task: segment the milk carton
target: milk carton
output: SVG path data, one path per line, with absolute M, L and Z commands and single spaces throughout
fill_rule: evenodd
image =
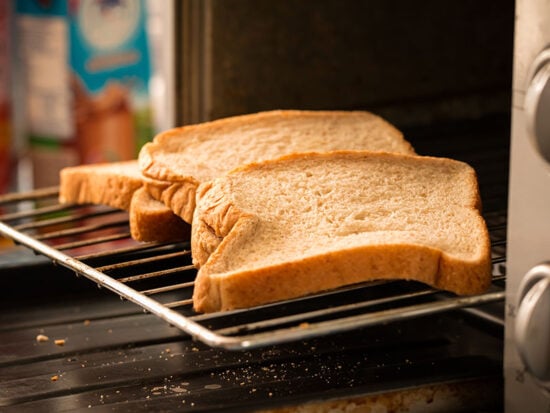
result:
M 25 130 L 34 171 L 35 187 L 58 184 L 58 171 L 63 167 L 78 164 L 135 159 L 140 147 L 153 136 L 149 88 L 150 62 L 146 29 L 147 16 L 145 0 L 26 0 L 16 2 L 16 29 L 19 53 L 18 65 L 22 70 L 25 106 Z

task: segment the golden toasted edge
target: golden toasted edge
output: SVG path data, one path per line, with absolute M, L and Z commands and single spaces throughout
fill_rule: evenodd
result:
M 149 194 L 143 186 L 134 193 L 131 204 L 129 218 L 131 236 L 135 240 L 141 242 L 164 242 L 189 240 L 191 231 L 190 225 L 185 222 L 161 202 L 151 198 Z
M 191 224 L 193 219 L 193 214 L 195 207 L 196 190 L 199 185 L 197 181 L 192 179 L 171 182 L 169 181 L 163 181 L 146 178 L 144 180 L 144 186 L 151 197 L 161 202 L 165 205 L 175 214 L 187 223 Z
M 141 179 L 136 177 L 110 170 L 113 166 L 122 165 L 131 165 L 135 163 L 137 171 L 137 165 L 136 161 L 125 161 L 117 163 L 108 163 L 85 165 L 64 168 L 60 172 L 60 179 L 59 202 L 66 204 L 84 204 L 88 203 L 105 205 L 129 211 L 132 196 L 135 191 L 143 185 Z
M 363 281 L 382 278 L 395 278 L 416 280 L 440 289 L 445 289 L 461 295 L 479 294 L 489 287 L 491 280 L 490 238 L 485 223 L 480 214 L 480 196 L 475 171 L 466 163 L 452 159 L 399 154 L 361 151 L 338 151 L 330 153 L 290 154 L 274 160 L 258 162 L 238 167 L 229 173 L 240 173 L 269 164 L 285 162 L 306 157 L 331 157 L 335 155 L 405 159 L 410 158 L 427 159 L 433 162 L 461 164 L 466 169 L 472 196 L 463 206 L 477 210 L 478 225 L 483 229 L 481 239 L 477 240 L 480 247 L 480 258 L 472 262 L 457 260 L 441 251 L 429 247 L 413 245 L 387 245 L 380 248 L 367 247 L 369 254 L 365 254 L 366 249 L 361 247 L 312 257 L 294 262 L 289 262 L 250 271 L 233 272 L 229 275 L 210 272 L 210 259 L 213 263 L 233 243 L 247 238 L 253 226 L 236 223 L 255 220 L 248 214 L 241 213 L 231 202 L 230 197 L 220 184 L 223 177 L 199 189 L 200 206 L 195 215 L 194 225 L 203 225 L 196 228 L 204 231 L 204 226 L 218 238 L 212 244 L 200 245 L 201 239 L 193 232 L 192 243 L 195 247 L 194 254 L 205 254 L 199 256 L 201 266 L 196 280 L 193 298 L 195 311 L 208 312 L 248 307 L 269 302 L 292 298 Z M 217 230 L 225 221 L 223 216 L 215 216 L 231 210 L 233 226 L 227 226 L 223 232 Z M 364 269 L 377 267 L 381 262 L 388 262 L 383 274 L 371 273 Z M 412 268 L 398 269 L 394 265 L 404 262 Z M 343 272 L 347 278 L 335 286 L 334 280 L 341 279 Z M 221 189 L 221 193 L 207 194 L 213 189 Z M 318 277 L 320 273 L 327 274 L 320 283 Z
M 266 119 L 298 116 L 316 118 L 330 115 L 349 116 L 364 116 L 382 123 L 387 131 L 391 132 L 409 154 L 415 154 L 415 150 L 399 130 L 383 118 L 368 111 L 328 111 L 288 110 L 274 110 L 229 117 L 216 120 L 169 129 L 156 135 L 152 141 L 144 145 L 140 151 L 138 158 L 140 168 L 144 176 L 156 180 L 170 182 L 176 182 L 184 180 L 189 181 L 195 177 L 181 175 L 176 173 L 162 162 L 154 161 L 156 157 L 161 157 L 165 149 L 165 145 L 171 140 L 207 130 L 211 133 L 215 134 L 216 129 L 226 128 L 230 125 L 241 125 L 250 122 L 257 122 Z

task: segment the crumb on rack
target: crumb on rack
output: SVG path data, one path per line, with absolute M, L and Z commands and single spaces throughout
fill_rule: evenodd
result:
M 41 334 L 38 334 L 36 337 L 36 341 L 40 343 L 41 342 L 45 342 L 49 341 L 49 337 L 45 335 Z
M 59 378 L 59 376 L 58 375 L 55 375 L 51 376 L 51 381 L 54 382 L 58 380 Z
M 65 339 L 57 339 L 54 341 L 55 345 L 62 346 L 66 345 L 65 344 Z

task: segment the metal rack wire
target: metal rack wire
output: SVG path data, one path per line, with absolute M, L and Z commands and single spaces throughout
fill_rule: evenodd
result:
M 132 240 L 128 228 L 128 215 L 123 211 L 94 205 L 58 205 L 57 200 L 58 188 L 49 188 L 21 194 L 11 194 L 0 197 L 0 207 L 5 211 L 0 217 L 0 233 L 48 258 L 54 263 L 65 267 L 130 301 L 210 346 L 231 349 L 247 349 L 330 334 L 459 309 L 464 309 L 497 324 L 503 324 L 501 319 L 472 307 L 504 300 L 503 283 L 505 279 L 506 211 L 491 212 L 485 215 L 491 236 L 493 256 L 493 286 L 489 292 L 476 296 L 460 297 L 413 282 L 397 281 L 371 282 L 305 297 L 248 309 L 209 314 L 195 314 L 192 308 L 192 293 L 196 271 L 191 263 L 189 242 L 139 244 Z

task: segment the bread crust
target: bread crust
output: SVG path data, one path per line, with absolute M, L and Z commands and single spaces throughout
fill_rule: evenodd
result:
M 152 199 L 144 187 L 135 191 L 130 207 L 129 219 L 131 235 L 134 240 L 141 242 L 164 242 L 188 240 L 190 239 L 191 230 L 190 225 L 183 221 L 180 217 L 176 215 L 167 207 L 159 201 Z
M 263 128 L 277 130 L 277 122 L 283 122 L 290 119 L 324 121 L 328 117 L 336 119 L 341 118 L 356 117 L 368 124 L 382 136 L 386 136 L 382 149 L 411 154 L 416 154 L 410 143 L 404 139 L 400 131 L 380 117 L 369 112 L 359 111 L 314 111 L 292 110 L 275 110 L 225 118 L 203 123 L 170 129 L 159 134 L 141 149 L 138 160 L 141 171 L 146 178 L 146 188 L 154 198 L 164 203 L 185 221 L 191 223 L 195 204 L 195 194 L 200 183 L 214 178 L 241 164 L 234 163 L 231 155 L 234 145 L 232 137 L 238 135 L 240 130 L 249 128 L 261 132 Z M 202 177 L 196 176 L 197 170 L 193 171 L 197 158 L 206 150 L 199 145 L 207 141 L 216 139 L 226 135 L 230 138 L 220 141 L 219 145 L 226 149 L 225 159 L 211 158 L 200 168 Z M 188 161 L 193 168 L 186 170 L 184 162 L 177 161 L 182 153 L 187 153 Z M 273 156 L 265 154 L 268 158 L 276 158 L 292 151 L 283 147 Z M 365 146 L 369 139 L 365 139 L 361 149 L 373 149 Z M 250 159 L 243 163 L 256 161 L 258 159 Z M 274 145 L 268 145 L 272 152 Z M 212 168 L 212 173 L 207 172 Z
M 367 116 L 378 123 L 387 133 L 392 135 L 395 141 L 401 148 L 402 153 L 415 154 L 414 149 L 410 143 L 403 138 L 403 134 L 395 127 L 377 115 L 364 111 L 331 111 L 283 110 L 273 110 L 256 113 L 234 116 L 202 123 L 173 128 L 156 135 L 153 141 L 145 144 L 141 150 L 138 158 L 140 167 L 144 176 L 155 180 L 171 182 L 187 179 L 187 175 L 178 174 L 170 165 L 159 158 L 163 153 L 166 145 L 178 139 L 184 138 L 178 146 L 179 150 L 185 150 L 185 138 L 200 133 L 204 133 L 208 135 L 214 135 L 221 130 L 228 129 L 237 129 L 244 125 L 273 121 L 280 118 L 302 117 L 313 118 L 322 118 L 328 116 L 349 116 L 354 114 Z
M 148 193 L 155 199 L 161 202 L 165 205 L 175 214 L 187 223 L 191 224 L 193 217 L 193 213 L 195 209 L 195 205 L 196 192 L 199 185 L 198 181 L 191 178 L 178 181 L 166 181 L 154 180 L 149 178 L 145 178 L 144 185 Z
M 198 273 L 193 301 L 195 310 L 201 312 L 224 311 L 239 308 L 244 308 L 303 296 L 344 286 L 368 281 L 397 279 L 418 281 L 439 289 L 453 292 L 459 295 L 471 295 L 483 293 L 491 283 L 486 273 L 490 267 L 490 261 L 474 262 L 470 263 L 458 261 L 436 249 L 417 245 L 396 244 L 361 248 L 354 248 L 310 257 L 297 261 L 289 261 L 279 265 L 238 272 L 222 274 L 208 274 L 208 262 Z
M 119 209 L 129 211 L 130 230 L 132 238 L 141 242 L 160 242 L 180 240 L 188 240 L 190 236 L 190 226 L 161 202 L 152 200 L 144 188 L 144 179 L 141 174 L 136 160 L 118 162 L 94 164 L 65 168 L 60 172 L 60 192 L 59 199 L 61 203 L 90 204 L 106 205 Z
M 470 241 L 477 245 L 478 254 L 470 259 L 459 259 L 439 249 L 423 245 L 400 243 L 352 247 L 260 267 L 226 272 L 221 263 L 237 248 L 239 243 L 254 242 L 254 232 L 260 218 L 249 211 L 244 211 L 235 203 L 227 179 L 221 178 L 201 186 L 197 194 L 197 202 L 192 235 L 192 247 L 195 264 L 200 268 L 196 281 L 193 299 L 195 310 L 201 312 L 221 311 L 258 305 L 302 296 L 360 282 L 383 279 L 402 279 L 419 281 L 436 288 L 453 292 L 460 295 L 469 295 L 482 293 L 490 286 L 491 278 L 490 238 L 485 223 L 479 212 L 480 200 L 475 171 L 469 167 L 464 172 L 465 185 L 470 187 L 469 198 L 464 200 L 464 205 L 476 212 L 473 224 L 480 229 L 478 238 Z M 337 154 L 375 158 L 393 158 L 396 162 L 412 156 L 392 154 L 340 151 L 326 154 L 292 154 L 278 159 L 241 166 L 230 173 L 244 174 L 263 165 L 290 161 L 309 156 L 320 157 L 319 161 Z M 436 163 L 459 162 L 444 158 L 420 157 Z
M 59 202 L 66 203 L 84 204 L 88 203 L 107 205 L 118 209 L 129 210 L 133 193 L 142 186 L 142 182 L 136 160 L 113 163 L 106 163 L 68 167 L 61 170 L 60 175 L 60 185 Z M 135 174 L 127 171 L 135 171 Z

